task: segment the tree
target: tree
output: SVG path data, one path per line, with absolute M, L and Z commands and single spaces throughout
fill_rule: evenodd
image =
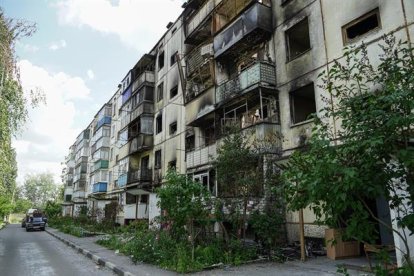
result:
M 15 180 L 17 175 L 17 169 L 15 152 L 11 145 L 11 139 L 20 129 L 25 122 L 27 118 L 26 100 L 24 96 L 19 77 L 19 73 L 16 64 L 16 59 L 14 47 L 16 42 L 20 37 L 29 36 L 35 31 L 35 25 L 21 20 L 8 19 L 0 8 L 0 157 L 0 193 L 3 199 L 0 205 L 0 213 L 5 213 L 10 211 L 9 205 L 12 203 L 13 192 L 16 186 Z M 34 95 L 32 104 L 36 105 L 38 100 L 42 98 Z
M 346 226 L 344 235 L 361 241 L 371 243 L 379 236 L 374 225 L 380 224 L 392 231 L 404 242 L 405 248 L 396 248 L 404 254 L 405 262 L 414 270 L 407 241 L 408 235 L 413 233 L 414 227 L 413 212 L 411 208 L 413 202 L 414 150 L 412 128 L 414 124 L 414 56 L 413 48 L 406 43 L 398 42 L 392 36 L 386 36 L 381 44 L 382 53 L 377 66 L 372 66 L 366 45 L 344 48 L 344 59 L 334 63 L 327 72 L 322 73 L 322 86 L 329 93 L 329 97 L 324 98 L 325 106 L 320 112 L 320 119 L 316 118 L 312 136 L 306 148 L 293 153 L 285 170 L 287 201 L 291 210 L 298 210 L 309 206 L 315 213 L 319 222 L 332 226 Z M 389 226 L 374 213 L 368 202 L 375 200 L 382 196 L 389 204 L 391 209 L 396 215 L 394 222 L 398 224 L 398 228 Z M 340 123 L 339 131 L 331 126 L 331 121 Z
M 47 201 L 56 201 L 56 199 L 59 199 L 60 187 L 54 183 L 53 175 L 50 173 L 39 173 L 41 174 L 26 175 L 23 187 L 23 193 L 25 198 L 32 202 L 33 206 L 39 208 L 45 208 Z

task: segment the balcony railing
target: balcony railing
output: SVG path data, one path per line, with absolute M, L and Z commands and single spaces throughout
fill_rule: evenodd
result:
M 188 22 L 186 27 L 187 35 L 191 35 L 194 30 L 209 16 L 214 9 L 222 0 L 211 0 L 207 1 Z
M 127 182 L 128 174 L 126 173 L 121 174 L 118 178 L 117 183 L 118 188 L 119 187 L 123 187 L 126 186 Z
M 105 116 L 101 118 L 97 123 L 95 129 L 99 129 L 102 126 L 106 124 L 111 124 L 111 117 L 109 116 Z
M 208 146 L 200 148 L 197 149 L 186 153 L 186 163 L 188 168 L 195 167 L 208 164 L 214 160 L 214 159 L 217 155 L 216 143 L 215 143 Z
M 107 160 L 100 160 L 96 162 L 95 163 L 93 169 L 95 171 L 101 169 L 107 169 L 109 165 L 109 161 Z
M 152 177 L 152 169 L 144 169 L 140 170 L 132 171 L 128 172 L 128 177 L 127 184 L 130 184 L 136 182 L 144 182 L 151 181 Z
M 243 70 L 236 78 L 229 80 L 219 85 L 216 90 L 216 99 L 217 103 L 224 101 L 238 95 L 242 94 L 245 90 L 254 85 L 265 85 L 276 86 L 276 73 L 274 65 L 266 62 L 257 62 L 248 68 Z
M 97 182 L 99 183 L 94 183 L 93 186 L 93 191 L 91 192 L 96 193 L 103 192 L 107 192 L 107 183 L 105 182 Z
M 212 42 L 198 47 L 187 54 L 186 58 L 187 72 L 187 76 L 191 76 L 197 69 L 207 64 L 210 59 L 210 57 L 214 55 Z
M 227 52 L 236 53 L 240 52 L 262 41 L 270 36 L 272 31 L 272 13 L 271 8 L 257 2 L 241 15 L 225 29 L 223 30 L 214 37 L 214 44 L 215 58 L 216 58 Z M 232 48 L 238 48 L 232 51 L 228 51 Z
M 149 134 L 139 134 L 139 135 L 131 140 L 129 147 L 129 154 L 146 150 L 150 149 L 153 145 L 153 135 Z
M 145 71 L 135 80 L 132 86 L 132 91 L 134 92 L 138 89 L 143 85 L 147 83 L 148 84 L 154 84 L 155 80 L 155 77 L 154 72 L 150 71 Z
M 124 218 L 127 219 L 136 219 L 134 218 L 141 219 L 147 219 L 149 216 L 149 209 L 147 205 L 146 204 L 138 203 L 138 208 L 136 204 L 126 204 L 124 207 Z M 137 214 L 137 209 L 138 209 L 138 213 Z

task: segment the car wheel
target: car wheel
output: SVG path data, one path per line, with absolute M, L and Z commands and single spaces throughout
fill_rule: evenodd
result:
M 29 228 L 26 228 L 26 232 L 29 232 Z
M 44 226 L 42 229 L 41 227 L 41 231 L 45 231 L 45 230 Z

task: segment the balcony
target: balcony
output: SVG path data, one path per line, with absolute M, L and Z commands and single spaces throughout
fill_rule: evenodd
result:
M 185 27 L 187 36 L 186 38 L 186 42 L 191 43 L 196 43 L 205 39 L 206 37 L 211 36 L 211 15 L 214 8 L 223 0 L 208 0 L 188 21 Z
M 217 155 L 216 143 L 215 143 L 208 146 L 197 149 L 186 153 L 186 160 L 187 168 L 191 168 L 209 164 L 210 163 L 212 162 Z
M 101 169 L 107 169 L 109 165 L 109 161 L 107 160 L 100 160 L 94 163 L 93 171 L 95 171 Z
M 109 125 L 111 124 L 111 117 L 109 116 L 105 116 L 101 118 L 97 123 L 95 127 L 95 130 L 99 129 L 102 126 L 106 124 Z
M 216 90 L 216 99 L 217 103 L 223 102 L 236 96 L 241 95 L 245 92 L 249 91 L 256 86 L 262 86 L 266 87 L 270 86 L 274 87 L 276 84 L 276 72 L 275 67 L 273 64 L 265 62 L 256 62 L 251 66 L 241 72 L 238 76 L 223 83 L 218 86 Z
M 128 175 L 127 184 L 131 184 L 137 182 L 148 182 L 152 180 L 152 169 L 145 169 L 141 170 L 137 170 L 128 172 Z
M 120 188 L 126 186 L 127 182 L 128 174 L 126 173 L 121 174 L 118 178 L 117 182 L 117 186 Z
M 153 86 L 155 81 L 155 77 L 154 72 L 150 71 L 145 71 L 135 80 L 132 86 L 132 89 L 133 93 L 139 89 L 144 85 L 151 85 Z
M 154 106 L 152 102 L 142 102 L 132 111 L 131 116 L 131 121 L 135 120 L 137 118 L 143 114 L 153 114 L 154 112 Z
M 81 198 L 82 200 L 85 199 L 85 191 L 81 190 L 76 190 L 78 191 L 74 191 L 72 195 L 72 201 L 79 201 Z
M 93 191 L 91 192 L 96 193 L 100 193 L 107 192 L 107 183 L 105 182 L 97 182 L 99 183 L 94 183 L 93 186 Z
M 153 135 L 149 134 L 137 134 L 139 135 L 134 138 L 133 138 L 129 145 L 129 154 L 131 154 L 141 152 L 149 149 L 152 148 L 153 144 Z
M 214 44 L 215 58 L 227 56 L 229 58 L 234 58 L 234 56 L 264 41 L 270 37 L 272 30 L 272 15 L 271 8 L 265 5 L 258 3 L 253 5 L 241 15 L 232 23 L 214 37 Z

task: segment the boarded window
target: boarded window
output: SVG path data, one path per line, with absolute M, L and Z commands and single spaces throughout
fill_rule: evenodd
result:
M 312 83 L 296 90 L 291 92 L 290 95 L 291 117 L 293 124 L 299 123 L 305 121 L 309 119 L 311 114 L 316 113 L 316 107 L 314 89 L 314 84 Z
M 288 61 L 292 60 L 296 58 L 307 51 L 311 48 L 310 44 L 309 33 L 308 18 L 305 18 L 292 27 L 288 31 L 287 29 L 286 34 L 287 59 Z
M 376 9 L 354 20 L 342 27 L 342 31 L 343 39 L 344 44 L 353 42 L 363 35 L 368 33 L 371 31 L 381 28 L 379 11 L 380 10 Z

